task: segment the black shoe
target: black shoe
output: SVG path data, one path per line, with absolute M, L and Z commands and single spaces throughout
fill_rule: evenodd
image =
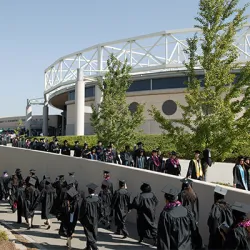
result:
M 27 229 L 28 230 L 32 229 L 31 228 L 30 225 Z
M 50 225 L 49 225 L 46 230 L 48 230 L 52 227 Z
M 125 239 L 129 236 L 127 235 L 125 235 L 121 238 L 124 239 Z
M 107 228 L 107 230 L 110 230 L 111 229 L 111 225 L 108 225 Z
M 157 246 L 157 239 L 154 239 L 154 241 L 153 246 Z
M 139 241 L 139 243 L 142 243 L 143 242 L 143 238 L 140 238 Z
M 120 232 L 117 231 L 113 233 L 116 235 L 120 235 Z

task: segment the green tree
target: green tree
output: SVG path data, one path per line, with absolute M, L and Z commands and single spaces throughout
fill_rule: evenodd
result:
M 234 44 L 234 38 L 236 34 L 242 27 L 246 20 L 245 12 L 248 5 L 238 8 L 239 0 L 200 0 L 198 15 L 195 19 L 198 23 L 196 26 L 202 30 L 202 39 L 199 41 L 196 34 L 193 38 L 187 40 L 188 47 L 186 51 L 189 58 L 186 68 L 188 77 L 186 93 L 185 97 L 186 103 L 185 105 L 178 104 L 182 112 L 182 119 L 176 120 L 168 120 L 164 118 L 160 111 L 153 107 L 148 111 L 166 132 L 175 138 L 177 149 L 184 155 L 192 154 L 192 150 L 201 149 L 208 147 L 212 149 L 215 160 L 224 160 L 230 153 L 240 151 L 249 137 L 248 135 L 250 126 L 249 122 L 250 114 L 248 107 L 250 103 L 250 63 L 243 66 L 237 64 L 238 52 Z M 195 68 L 198 64 L 204 70 L 204 87 L 201 87 L 201 81 L 197 76 Z M 199 57 L 197 51 L 199 42 L 201 43 L 201 52 Z M 239 71 L 238 77 L 232 72 Z
M 99 140 L 103 141 L 104 145 L 110 142 L 114 142 L 118 149 L 124 146 L 129 141 L 134 138 L 140 126 L 144 121 L 144 104 L 139 104 L 136 111 L 133 114 L 129 109 L 129 105 L 126 101 L 126 92 L 132 83 L 130 74 L 131 68 L 125 60 L 124 64 L 113 55 L 111 55 L 107 62 L 107 66 L 108 70 L 104 77 L 103 81 L 98 80 L 98 85 L 103 94 L 103 100 L 97 107 L 92 105 L 91 123 Z
M 21 119 L 20 120 L 19 118 L 17 127 L 14 131 L 14 132 L 16 135 L 20 135 L 19 134 L 23 126 L 23 123 Z

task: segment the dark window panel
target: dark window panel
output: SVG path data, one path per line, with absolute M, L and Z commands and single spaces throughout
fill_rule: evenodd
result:
M 152 89 L 154 90 L 161 89 L 165 89 L 182 88 L 186 88 L 185 81 L 187 81 L 187 77 L 169 77 L 171 78 L 166 78 L 152 79 Z
M 142 80 L 134 81 L 131 85 L 127 91 L 128 92 L 144 91 L 151 90 L 151 86 L 150 79 L 146 80 Z
M 95 95 L 95 87 L 93 86 L 89 87 L 86 87 L 85 90 L 85 98 L 92 97 L 96 96 Z

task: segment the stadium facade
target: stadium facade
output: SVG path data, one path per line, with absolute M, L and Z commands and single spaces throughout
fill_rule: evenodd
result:
M 158 125 L 148 113 L 148 109 L 153 105 L 157 107 L 167 119 L 176 119 L 181 118 L 182 114 L 177 105 L 177 102 L 185 105 L 185 82 L 187 79 L 185 66 L 185 62 L 188 62 L 188 58 L 185 52 L 187 45 L 186 39 L 192 37 L 196 32 L 199 38 L 199 46 L 202 39 L 201 29 L 193 28 L 190 29 L 174 30 L 166 31 L 100 44 L 71 54 L 60 58 L 45 70 L 44 95 L 43 122 L 43 134 L 47 136 L 48 126 L 48 104 L 61 110 L 63 119 L 62 126 L 62 134 L 69 135 L 83 135 L 92 134 L 93 130 L 90 124 L 91 104 L 98 105 L 102 100 L 102 94 L 97 85 L 97 78 L 102 80 L 107 70 L 107 60 L 112 53 L 123 62 L 127 60 L 128 64 L 132 66 L 132 70 L 131 74 L 133 82 L 127 93 L 127 99 L 131 112 L 135 110 L 138 103 L 145 103 L 145 123 L 141 126 L 146 134 L 159 134 L 161 131 Z M 238 63 L 244 65 L 250 58 L 250 25 L 248 24 L 239 32 L 235 38 L 235 46 L 239 52 Z M 198 64 L 196 67 L 197 75 L 203 85 L 204 72 Z M 201 52 L 198 45 L 198 54 Z

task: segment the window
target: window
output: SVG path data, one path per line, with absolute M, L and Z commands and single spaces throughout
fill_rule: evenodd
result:
M 85 90 L 85 98 L 92 97 L 96 96 L 95 95 L 95 86 L 89 86 L 91 87 L 86 87 Z
M 129 109 L 132 114 L 135 113 L 139 104 L 137 102 L 133 102 L 129 105 Z
M 75 100 L 75 91 L 71 91 L 69 92 L 68 93 L 68 99 L 69 101 L 74 100 Z
M 181 88 L 186 88 L 185 82 L 187 81 L 187 77 L 173 77 L 169 78 L 166 78 L 152 79 L 152 90 L 163 89 Z
M 147 80 L 142 80 L 134 81 L 130 86 L 127 92 L 142 91 L 151 90 L 151 80 L 149 79 Z
M 172 100 L 168 100 L 164 102 L 162 106 L 162 110 L 164 114 L 169 116 L 175 114 L 177 110 L 177 104 Z

